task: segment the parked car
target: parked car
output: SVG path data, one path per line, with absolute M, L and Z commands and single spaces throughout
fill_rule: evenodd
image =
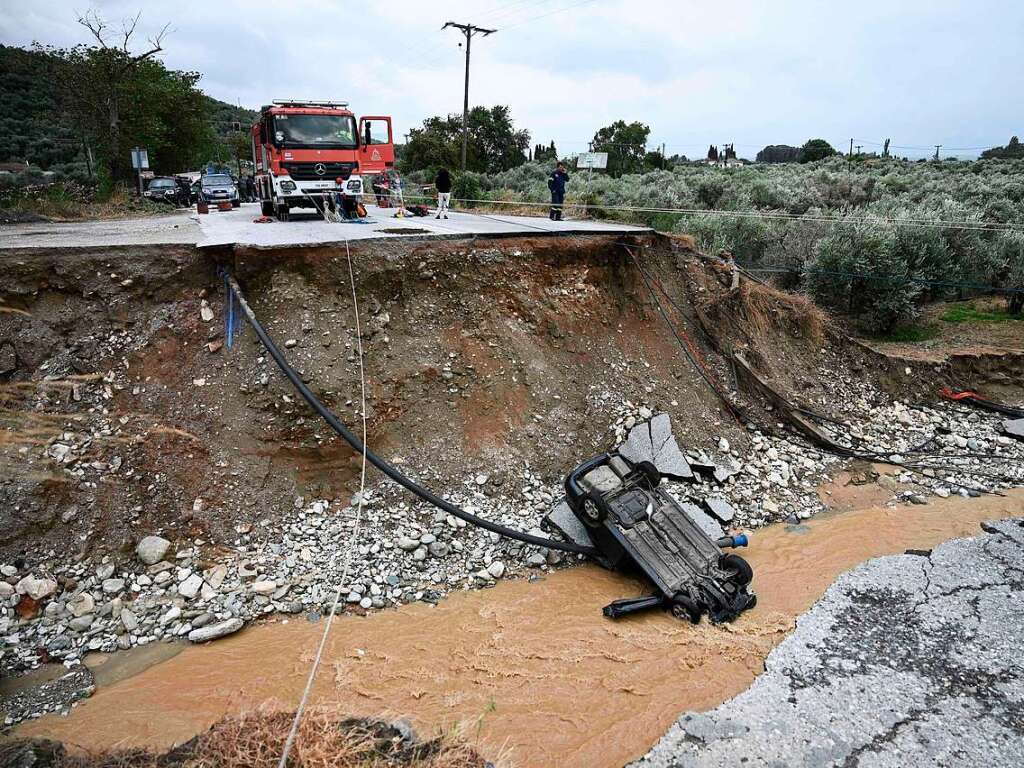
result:
M 158 177 L 151 180 L 143 194 L 143 196 L 156 202 L 166 202 L 181 206 L 189 205 L 187 196 L 183 195 L 180 187 L 174 178 L 166 177 Z
M 224 174 L 212 174 L 201 177 L 198 193 L 199 200 L 211 204 L 215 204 L 227 201 L 234 207 L 240 206 L 240 200 L 237 188 L 231 176 Z

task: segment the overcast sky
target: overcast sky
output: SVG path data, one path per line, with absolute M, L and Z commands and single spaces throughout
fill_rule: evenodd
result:
M 640 3 L 635 0 L 484 0 L 469 2 L 313 0 L 177 0 L 168 3 L 145 0 L 0 0 L 0 40 L 7 44 L 76 44 L 90 39 L 75 22 L 76 12 L 95 7 L 113 25 L 141 10 L 140 31 L 145 37 L 171 21 L 163 57 L 168 67 L 202 71 L 201 88 L 217 98 L 255 108 L 275 98 L 347 99 L 357 114 L 392 114 L 399 135 L 431 115 L 461 111 L 464 61 L 458 31 L 439 29 L 447 19 L 496 28 L 498 34 L 472 41 L 471 105 L 508 104 L 518 126 L 528 128 L 535 143 L 554 140 L 562 153 L 582 151 L 597 128 L 619 118 L 651 125 L 651 146 L 665 142 L 669 154 L 703 155 L 709 143 L 734 142 L 740 155 L 752 157 L 766 143 L 800 144 L 819 135 L 844 150 L 852 136 L 868 150 L 890 136 L 894 147 L 927 147 L 940 142 L 962 157 L 1024 132 L 1024 3 L 1017 0 L 868 0 L 853 4 L 802 0 L 678 0 Z M 905 149 L 897 152 L 917 157 L 933 150 Z

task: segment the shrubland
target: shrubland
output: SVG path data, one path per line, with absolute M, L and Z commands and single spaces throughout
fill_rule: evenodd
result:
M 1011 313 L 1024 309 L 1024 291 L 1024 160 L 1004 159 L 914 162 L 892 158 L 836 156 L 809 163 L 751 164 L 730 168 L 692 163 L 682 163 L 673 168 L 612 178 L 601 173 L 573 172 L 567 196 L 568 207 L 586 205 L 590 215 L 649 225 L 661 230 L 690 233 L 703 251 L 714 254 L 726 252 L 750 268 L 776 271 L 787 288 L 805 291 L 821 305 L 850 315 L 867 332 L 884 333 L 915 318 L 923 302 L 962 297 L 997 287 L 1004 290 Z M 553 164 L 533 162 L 496 174 L 475 175 L 471 185 L 484 200 L 544 203 L 548 198 L 546 180 Z

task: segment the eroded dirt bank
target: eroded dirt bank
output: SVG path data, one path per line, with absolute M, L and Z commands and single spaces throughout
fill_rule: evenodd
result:
M 1001 497 L 938 500 L 926 506 L 880 507 L 823 515 L 798 526 L 773 526 L 756 533 L 747 555 L 754 568 L 758 607 L 731 626 L 691 626 L 658 613 L 616 623 L 602 618 L 599 607 L 614 598 L 636 593 L 639 585 L 590 565 L 562 571 L 537 581 L 504 582 L 493 589 L 457 594 L 435 607 L 419 604 L 360 618 L 344 616 L 337 622 L 315 694 L 315 705 L 357 715 L 407 715 L 425 729 L 461 721 L 472 723 L 486 754 L 508 749 L 510 762 L 523 766 L 575 765 L 618 766 L 644 753 L 683 710 L 707 710 L 745 689 L 762 670 L 765 657 L 838 574 L 869 557 L 931 547 L 950 538 L 976 535 L 980 521 L 1024 515 L 1024 490 Z M 169 660 L 101 689 L 65 718 L 50 715 L 18 729 L 16 735 L 44 735 L 81 748 L 142 745 L 162 747 L 186 740 L 224 715 L 268 703 L 288 709 L 297 699 L 322 626 L 299 619 L 256 627 L 211 646 L 190 647 Z

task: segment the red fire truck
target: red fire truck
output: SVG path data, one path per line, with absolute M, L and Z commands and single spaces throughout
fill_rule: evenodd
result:
M 395 165 L 391 118 L 386 116 L 368 116 L 356 119 L 346 102 L 278 100 L 262 108 L 251 132 L 255 167 L 255 180 L 263 214 L 287 221 L 291 208 L 322 206 L 325 195 L 339 191 L 357 198 L 364 193 L 362 175 L 383 173 Z

